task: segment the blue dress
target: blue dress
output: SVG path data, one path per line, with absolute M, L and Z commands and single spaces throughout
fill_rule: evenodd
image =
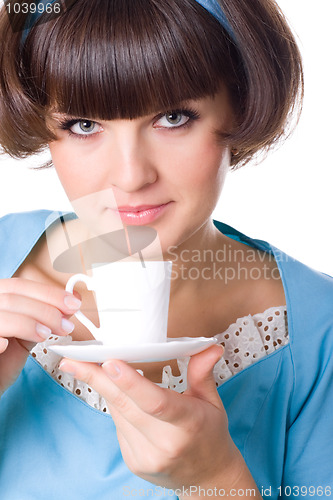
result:
M 231 436 L 242 454 L 264 498 L 326 498 L 332 495 L 333 478 L 333 279 L 298 262 L 266 242 L 250 238 L 223 223 L 215 222 L 216 227 L 230 238 L 273 254 L 279 267 L 286 297 L 289 337 L 289 343 L 231 377 L 218 390 L 228 415 Z M 177 499 L 177 494 L 151 484 L 133 475 L 123 462 L 116 436 L 116 430 L 111 417 L 93 408 L 58 384 L 33 358 L 29 357 L 19 379 L 1 396 L 0 404 L 0 500 L 80 500 L 87 499 L 112 500 L 147 497 Z M 45 224 L 51 212 L 43 210 L 9 215 L 0 219 L 0 278 L 11 277 L 30 252 L 46 229 Z

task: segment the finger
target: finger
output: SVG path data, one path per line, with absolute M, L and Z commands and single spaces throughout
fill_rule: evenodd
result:
M 200 353 L 195 355 L 191 358 L 188 366 L 187 375 L 188 388 L 185 394 L 193 396 L 209 402 L 218 408 L 223 408 L 223 405 L 216 389 L 216 383 L 213 374 L 213 369 L 215 365 L 219 360 L 223 354 L 224 351 L 222 346 L 215 345 Z
M 60 370 L 70 374 L 95 389 L 106 401 L 111 415 L 114 418 L 117 428 L 125 418 L 135 421 L 134 414 L 138 415 L 143 413 L 128 396 L 125 395 L 110 379 L 106 372 L 102 368 L 101 366 L 95 363 L 81 362 L 64 358 L 59 365 Z M 130 414 L 132 417 L 128 418 Z M 137 375 L 141 378 L 141 375 Z
M 123 447 L 126 446 L 133 451 L 132 447 L 134 442 L 135 449 L 140 442 L 143 446 L 147 444 L 147 440 L 143 435 L 140 430 L 131 424 L 114 405 L 110 404 L 109 403 L 108 408 L 111 416 L 114 422 L 116 427 L 118 440 L 121 447 L 123 454 Z M 145 447 L 142 449 L 146 449 Z
M 128 403 L 136 414 L 135 425 L 132 424 L 114 404 L 112 404 L 107 400 L 108 409 L 116 427 L 117 435 L 123 458 L 130 469 L 135 473 L 142 473 L 143 467 L 142 457 L 144 454 L 145 460 L 153 457 L 156 450 L 166 442 L 168 446 L 170 444 L 163 426 L 169 426 L 169 424 L 155 419 L 145 413 L 139 408 L 128 398 Z M 151 470 L 150 466 L 147 470 Z
M 166 422 L 179 424 L 188 417 L 189 411 L 187 403 L 180 395 L 173 391 L 160 387 L 143 376 L 126 363 L 119 360 L 110 360 L 102 364 L 103 370 L 120 391 L 130 399 L 144 414 Z
M 20 338 L 38 342 L 47 338 L 53 333 L 57 335 L 66 335 L 72 332 L 74 328 L 74 324 L 67 319 L 57 308 L 43 302 L 24 296 L 13 294 L 4 293 L 0 295 L 0 336 L 12 337 L 13 336 Z
M 50 305 L 57 308 L 65 315 L 71 315 L 78 310 L 81 305 L 80 296 L 76 291 L 72 294 L 59 287 L 21 278 L 0 279 L 0 296 L 3 294 L 11 294 L 25 296 Z
M 144 425 L 144 419 L 147 423 L 147 415 L 162 420 L 170 422 L 180 422 L 185 418 L 189 411 L 185 401 L 183 402 L 181 396 L 178 401 L 174 400 L 180 395 L 166 389 L 161 388 L 138 373 L 126 363 L 119 360 L 105 362 L 101 367 L 93 363 L 82 363 L 65 358 L 60 365 L 60 369 L 69 373 L 93 387 L 99 393 L 126 418 L 133 426 Z
M 111 414 L 117 429 L 117 435 L 119 444 L 123 458 L 129 469 L 135 474 L 145 479 L 145 474 L 150 474 L 146 479 L 147 480 L 151 479 L 151 474 L 157 464 L 156 455 L 156 450 L 158 452 L 156 434 L 153 440 L 148 439 L 141 431 L 141 429 L 136 428 L 126 421 L 116 409 L 112 407 Z M 160 430 L 157 436 L 161 434 Z
M 16 313 L 4 312 L 0 312 L 0 335 L 8 339 L 16 337 L 18 339 L 35 343 L 44 341 L 49 338 L 52 333 L 51 329 L 45 325 L 28 316 Z

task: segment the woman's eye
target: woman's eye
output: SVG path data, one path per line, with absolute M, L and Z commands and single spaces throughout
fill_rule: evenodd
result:
M 190 120 L 190 116 L 189 116 L 182 112 L 178 111 L 173 111 L 167 113 L 157 120 L 154 125 L 158 128 L 178 128 L 185 125 Z
M 91 135 L 94 133 L 98 132 L 98 128 L 99 126 L 96 122 L 89 120 L 79 120 L 70 127 L 70 131 L 75 134 L 80 135 Z

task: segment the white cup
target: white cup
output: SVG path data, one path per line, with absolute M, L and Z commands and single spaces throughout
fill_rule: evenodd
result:
M 96 327 L 80 310 L 74 315 L 89 330 L 96 339 L 106 345 L 129 345 L 166 342 L 171 273 L 172 261 L 119 261 L 111 263 L 92 265 L 92 276 L 81 274 L 74 275 L 67 281 L 66 290 L 72 293 L 76 283 L 81 281 L 85 283 L 88 289 L 95 292 L 96 301 L 99 318 L 100 327 Z

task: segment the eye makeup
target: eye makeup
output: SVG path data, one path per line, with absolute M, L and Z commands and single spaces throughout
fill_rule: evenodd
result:
M 184 108 L 174 109 L 169 111 L 161 113 L 154 117 L 152 121 L 154 126 L 156 126 L 156 123 L 164 117 L 169 117 L 172 115 L 182 115 L 188 118 L 186 122 L 180 125 L 175 124 L 174 127 L 171 122 L 169 127 L 165 126 L 157 126 L 156 128 L 167 130 L 168 132 L 189 127 L 192 123 L 200 118 L 198 111 L 189 107 Z M 82 123 L 86 122 L 101 127 L 101 125 L 96 121 L 85 118 L 74 117 L 72 118 L 55 118 L 57 122 L 57 127 L 61 130 L 67 131 L 69 136 L 76 139 L 83 140 L 87 140 L 95 136 L 101 132 L 88 133 L 86 135 L 82 129 L 82 133 L 77 133 L 72 130 L 75 125 L 81 122 Z

